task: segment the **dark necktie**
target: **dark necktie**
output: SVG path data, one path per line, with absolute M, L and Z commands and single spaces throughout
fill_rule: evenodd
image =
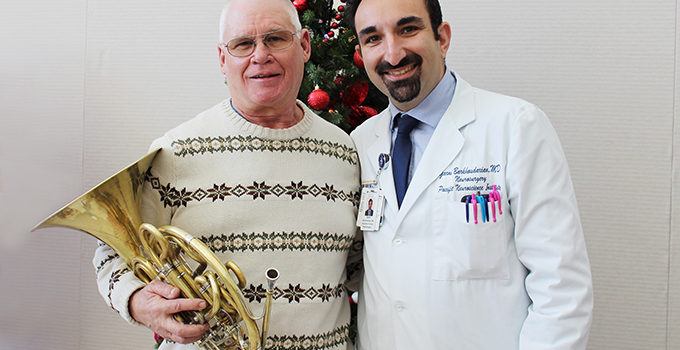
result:
M 393 161 L 392 169 L 398 205 L 400 207 L 409 184 L 409 170 L 411 161 L 412 145 L 410 134 L 413 129 L 418 125 L 419 121 L 409 115 L 400 113 L 396 116 L 397 134 L 393 150 Z

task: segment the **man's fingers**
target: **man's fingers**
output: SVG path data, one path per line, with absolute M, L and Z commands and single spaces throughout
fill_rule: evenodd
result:
M 182 298 L 170 300 L 165 303 L 165 311 L 169 314 L 173 314 L 184 311 L 188 311 L 201 310 L 205 308 L 207 304 L 204 300 L 200 299 L 185 299 Z
M 164 339 L 172 339 L 172 334 L 166 330 L 164 329 L 158 329 L 154 330 L 154 332 Z
M 204 309 L 208 304 L 202 299 L 192 299 L 178 298 L 179 294 L 178 289 L 166 283 L 158 281 L 154 281 L 145 287 L 150 296 L 154 294 L 164 299 L 153 298 L 149 299 L 150 303 L 144 303 L 148 315 L 146 324 L 160 336 L 178 343 L 185 344 L 191 343 L 201 339 L 204 334 L 208 329 L 208 325 L 186 325 L 173 319 L 173 315 L 185 311 L 196 311 Z
M 193 342 L 200 339 L 203 335 L 208 329 L 208 325 L 204 324 L 196 325 L 189 325 L 181 323 L 173 319 L 172 321 L 168 322 L 166 331 L 171 334 L 171 339 L 176 342 L 184 344 Z
M 197 341 L 201 339 L 203 337 L 190 338 L 186 338 L 173 335 L 169 338 L 173 341 L 180 344 L 190 344 Z
M 176 299 L 179 295 L 179 289 L 167 283 L 155 280 L 147 285 L 148 291 L 162 296 L 167 299 Z

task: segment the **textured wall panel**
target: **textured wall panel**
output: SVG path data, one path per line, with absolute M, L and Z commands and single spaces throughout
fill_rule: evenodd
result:
M 672 182 L 671 215 L 670 260 L 669 283 L 668 336 L 668 350 L 675 349 L 680 349 L 680 77 L 677 73 L 680 66 L 680 59 L 676 52 L 675 95 L 674 133 L 673 144 L 672 171 L 671 178 Z M 676 49 L 680 44 L 680 31 L 676 29 Z M 680 7 L 676 13 L 676 23 L 680 16 Z
M 145 153 L 151 141 L 166 131 L 226 97 L 226 88 L 223 84 L 217 58 L 217 24 L 223 1 L 212 1 L 196 4 L 183 1 L 120 1 L 90 0 L 88 8 L 88 24 L 85 114 L 85 181 L 93 183 Z
M 81 192 L 83 71 L 85 23 L 85 1 L 28 1 L 0 1 L 0 44 L 0 119 L 0 283 L 0 350 L 77 349 L 80 324 L 78 314 L 80 294 L 80 234 L 57 229 L 28 233 L 29 229 L 41 219 Z
M 665 349 L 668 267 L 670 157 L 672 137 L 675 59 L 676 1 L 592 1 L 549 2 L 533 0 L 513 1 L 482 0 L 473 2 L 453 1 L 444 3 L 444 16 L 452 21 L 454 46 L 448 57 L 449 64 L 475 85 L 524 98 L 537 104 L 546 111 L 557 129 L 569 160 L 580 206 L 594 277 L 596 308 L 590 343 L 591 349 Z

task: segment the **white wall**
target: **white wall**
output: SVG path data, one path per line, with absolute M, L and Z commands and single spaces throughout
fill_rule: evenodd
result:
M 671 172 L 674 136 L 680 135 L 674 128 L 676 94 L 676 1 L 546 1 L 455 1 L 446 4 L 446 17 L 451 20 L 454 30 L 454 46 L 448 61 L 474 84 L 527 99 L 539 105 L 547 112 L 558 131 L 570 164 L 579 202 L 593 270 L 595 293 L 595 314 L 590 344 L 591 349 L 680 349 L 679 294 L 678 272 L 669 276 L 669 257 L 678 258 L 680 245 L 670 246 L 672 232 L 677 241 L 680 230 L 670 230 L 671 217 L 678 218 L 680 207 L 671 215 Z M 676 296 L 674 323 L 669 324 L 668 306 L 673 292 Z M 673 348 L 666 337 L 673 334 L 676 338 Z M 676 174 L 674 190 L 680 190 Z
M 179 1 L 32 0 L 0 2 L 0 191 L 0 349 L 149 349 L 153 343 L 148 331 L 125 324 L 98 296 L 91 261 L 94 239 L 73 231 L 51 229 L 28 234 L 30 227 L 60 206 L 144 153 L 149 143 L 166 130 L 222 99 L 226 94 L 216 60 L 216 27 L 222 0 L 194 2 Z M 454 44 L 448 55 L 448 63 L 474 85 L 528 99 L 546 110 L 559 133 L 572 169 L 592 263 L 595 285 L 596 306 L 590 349 L 680 349 L 680 150 L 680 110 L 678 63 L 677 1 L 592 1 L 443 1 L 444 17 L 453 24 Z
M 80 237 L 55 231 L 47 232 L 43 235 L 28 235 L 28 228 L 62 200 L 82 189 L 83 82 L 85 35 L 85 1 L 71 1 L 54 4 L 48 1 L 26 0 L 22 2 L 0 2 L 0 68 L 0 165 L 0 282 L 0 349 L 51 349 L 50 343 L 57 343 L 61 349 L 78 349 L 79 309 Z M 45 24 L 44 31 L 36 28 Z

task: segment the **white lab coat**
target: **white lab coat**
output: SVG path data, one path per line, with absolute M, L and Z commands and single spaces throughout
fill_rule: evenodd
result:
M 386 198 L 383 224 L 377 232 L 364 232 L 364 260 L 365 274 L 359 298 L 359 349 L 366 350 L 462 349 L 486 350 L 585 349 L 592 315 L 592 286 L 590 269 L 576 201 L 565 157 L 556 134 L 543 112 L 525 101 L 474 88 L 458 76 L 453 100 L 437 127 L 416 169 L 400 210 L 397 206 L 391 167 L 384 170 L 377 180 Z M 366 121 L 352 133 L 360 156 L 362 182 L 375 181 L 380 153 L 390 153 L 391 145 L 389 109 Z M 482 186 L 481 194 L 494 184 L 500 187 L 503 215 L 497 214 L 497 221 L 475 224 L 471 208 L 468 224 L 461 197 L 473 192 L 476 186 Z

